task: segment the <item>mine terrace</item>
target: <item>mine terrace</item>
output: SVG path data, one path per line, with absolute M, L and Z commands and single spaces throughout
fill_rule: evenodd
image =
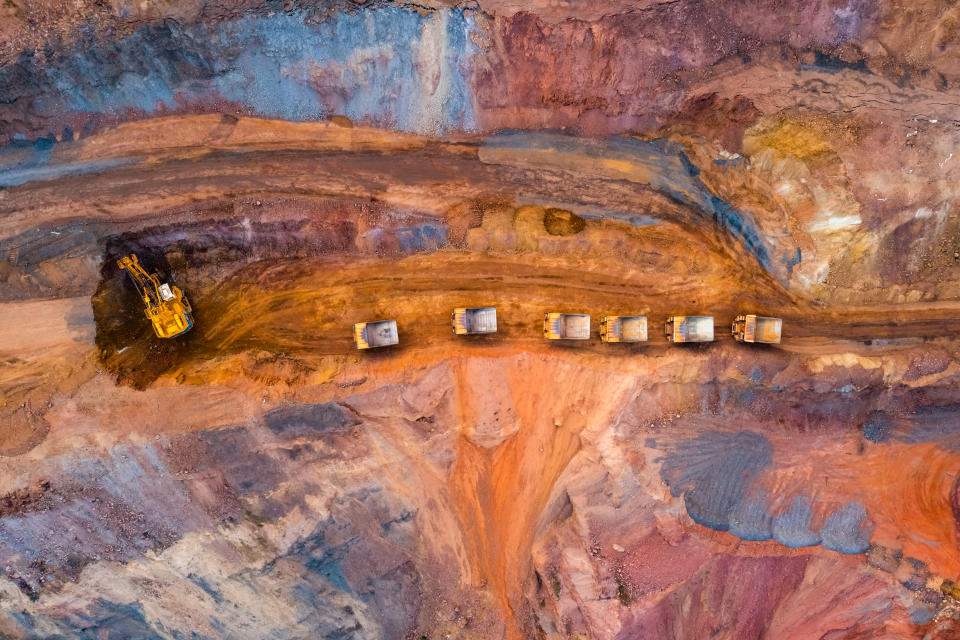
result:
M 960 9 L 948 2 L 738 3 L 723 1 L 396 3 L 49 3 L 9 0 L 0 14 L 0 638 L 665 639 L 960 638 L 960 200 Z

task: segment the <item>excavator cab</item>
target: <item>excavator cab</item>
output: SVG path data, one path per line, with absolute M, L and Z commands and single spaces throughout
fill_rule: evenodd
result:
M 184 334 L 194 325 L 191 315 L 192 309 L 186 297 L 178 287 L 160 282 L 157 274 L 148 274 L 141 266 L 135 253 L 117 260 L 121 270 L 125 270 L 133 281 L 145 305 L 144 315 L 151 321 L 156 336 L 160 338 L 171 338 Z

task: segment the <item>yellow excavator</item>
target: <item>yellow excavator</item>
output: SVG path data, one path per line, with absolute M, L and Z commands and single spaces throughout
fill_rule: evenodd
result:
M 118 260 L 118 266 L 129 274 L 146 306 L 144 313 L 151 322 L 155 333 L 160 338 L 171 338 L 184 334 L 194 325 L 191 315 L 192 309 L 187 299 L 179 288 L 165 283 L 161 284 L 156 274 L 148 274 L 140 264 L 135 253 Z

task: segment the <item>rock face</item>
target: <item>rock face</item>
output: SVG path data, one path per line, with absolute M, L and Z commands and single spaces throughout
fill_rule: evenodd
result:
M 960 432 L 960 231 L 956 214 L 960 13 L 953 3 L 655 1 L 422 3 L 60 3 L 9 0 L 0 10 L 0 474 L 0 636 L 14 638 L 520 638 L 959 638 Z M 176 341 L 156 340 L 116 259 L 130 253 L 188 294 L 197 326 Z M 651 332 L 647 344 L 546 344 L 539 323 L 549 311 L 647 315 Z M 734 343 L 726 324 L 744 311 L 783 317 L 785 339 L 775 348 Z M 668 346 L 658 324 L 674 313 L 713 314 L 718 340 L 708 345 Z M 351 323 L 395 317 L 401 344 L 365 354 L 352 350 Z M 497 306 L 498 334 L 460 338 L 446 324 L 454 306 Z

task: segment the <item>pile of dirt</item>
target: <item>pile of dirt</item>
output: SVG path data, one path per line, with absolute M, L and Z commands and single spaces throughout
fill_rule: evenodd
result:
M 543 220 L 544 227 L 549 234 L 557 236 L 567 236 L 576 235 L 585 228 L 586 220 L 567 210 L 556 208 L 548 208 L 545 212 Z

